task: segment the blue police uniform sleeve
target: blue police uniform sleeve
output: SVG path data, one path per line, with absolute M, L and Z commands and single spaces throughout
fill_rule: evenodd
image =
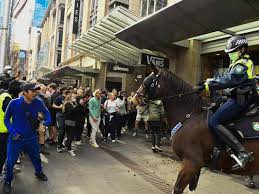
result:
M 13 127 L 11 121 L 11 119 L 13 115 L 14 109 L 14 105 L 15 107 L 14 101 L 11 101 L 8 106 L 5 113 L 4 122 L 9 132 L 12 137 L 17 136 L 18 134 L 14 128 Z
M 41 100 L 39 100 L 40 108 L 40 112 L 42 112 L 43 113 L 45 118 L 43 124 L 43 125 L 48 126 L 51 124 L 51 116 L 49 111 Z
M 232 70 L 228 71 L 224 74 L 221 76 L 213 78 L 213 80 L 210 80 L 208 84 L 210 88 L 219 89 L 224 89 L 238 86 L 239 85 L 246 81 L 248 78 L 247 69 L 248 69 L 245 65 L 239 64 L 237 64 Z

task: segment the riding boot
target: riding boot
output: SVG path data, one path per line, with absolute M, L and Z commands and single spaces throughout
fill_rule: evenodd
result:
M 234 165 L 232 169 L 235 170 L 241 167 L 242 168 L 246 167 L 245 166 L 250 160 L 251 159 L 249 154 L 247 152 L 244 147 L 238 140 L 227 128 L 222 125 L 218 125 L 216 128 L 215 132 L 216 132 L 224 143 L 234 150 L 234 151 L 237 155 L 238 158 L 240 162 L 240 165 L 239 163 L 235 165 Z

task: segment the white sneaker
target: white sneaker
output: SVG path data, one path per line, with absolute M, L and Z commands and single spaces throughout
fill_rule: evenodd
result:
M 82 145 L 82 141 L 75 141 L 75 145 L 79 146 Z
M 90 144 L 92 145 L 92 146 L 96 148 L 98 148 L 100 146 L 95 142 Z
M 74 150 L 69 150 L 68 152 L 72 157 L 73 155 L 73 157 L 77 155 L 74 153 Z
M 115 143 L 117 141 L 113 140 L 112 139 L 112 143 Z
M 133 132 L 133 136 L 136 136 L 137 135 L 136 131 L 134 134 Z

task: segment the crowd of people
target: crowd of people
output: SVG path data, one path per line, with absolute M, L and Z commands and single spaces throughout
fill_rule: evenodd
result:
M 29 83 L 22 79 L 21 72 L 17 72 L 13 78 L 10 74 L 10 67 L 8 67 L 0 78 L 0 163 L 1 173 L 5 174 L 3 192 L 8 194 L 11 190 L 11 185 L 14 170 L 21 171 L 16 165 L 20 163 L 21 156 L 25 151 L 29 156 L 35 169 L 35 176 L 43 181 L 48 181 L 47 177 L 43 172 L 41 164 L 40 153 L 46 155 L 50 154 L 46 148 L 51 146 L 55 146 L 58 153 L 67 152 L 72 156 L 76 156 L 75 152 L 78 146 L 82 145 L 82 139 L 84 135 L 88 138 L 91 146 L 98 148 L 100 143 L 109 141 L 113 144 L 120 139 L 126 130 L 133 132 L 133 136 L 137 135 L 143 121 L 146 137 L 151 133 L 152 145 L 153 152 L 161 152 L 160 144 L 161 140 L 161 126 L 163 115 L 163 106 L 161 100 L 151 101 L 145 102 L 144 97 L 138 107 L 133 107 L 131 100 L 136 93 L 133 92 L 129 94 L 124 91 L 97 89 L 93 91 L 89 88 L 63 87 L 59 87 L 54 83 L 46 85 L 39 83 Z M 101 138 L 96 138 L 99 133 Z M 47 142 L 49 146 L 45 146 Z

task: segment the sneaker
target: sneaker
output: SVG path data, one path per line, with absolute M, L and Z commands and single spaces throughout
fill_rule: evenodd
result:
M 21 160 L 20 156 L 19 156 L 16 162 L 16 164 L 21 164 Z
M 157 153 L 157 151 L 155 147 L 152 147 L 152 151 L 155 153 Z
M 61 147 L 57 147 L 57 151 L 58 153 L 62 153 L 63 152 L 63 148 Z
M 46 151 L 46 150 L 45 146 L 44 146 L 40 148 L 40 153 L 44 155 L 50 155 L 50 153 Z
M 159 146 L 155 146 L 155 148 L 158 152 L 162 152 L 163 151 Z
M 6 181 L 5 180 L 3 187 L 3 192 L 4 194 L 8 194 L 11 193 L 11 183 Z
M 73 157 L 77 155 L 74 153 L 74 150 L 69 150 L 68 152 L 72 157 L 73 155 Z
M 134 131 L 133 136 L 136 136 L 138 134 L 135 132 Z
M 146 140 L 150 139 L 149 138 L 149 135 L 147 134 L 145 134 Z
M 90 144 L 92 145 L 92 146 L 96 148 L 98 148 L 100 146 L 95 142 Z
M 113 140 L 112 139 L 112 143 L 115 143 L 117 141 Z
M 13 171 L 14 173 L 18 173 L 21 172 L 21 168 L 16 165 L 14 165 Z
M 81 139 L 80 141 L 75 141 L 75 145 L 79 146 L 82 145 Z
M 46 175 L 42 172 L 38 173 L 35 173 L 35 175 L 39 180 L 43 181 L 47 181 L 48 179 Z

